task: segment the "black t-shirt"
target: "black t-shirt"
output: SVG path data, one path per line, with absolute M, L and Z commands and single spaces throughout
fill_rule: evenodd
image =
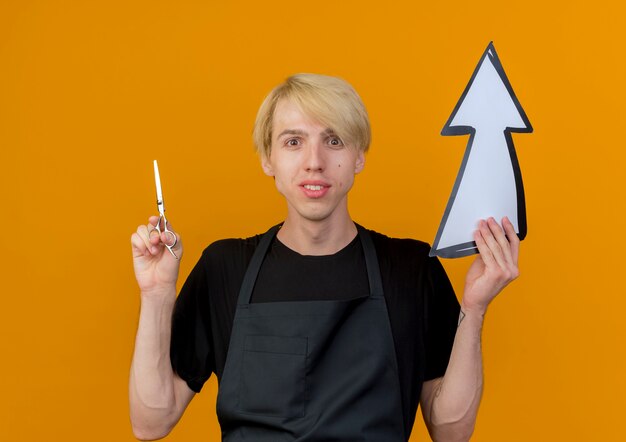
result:
M 447 276 L 438 259 L 427 257 L 430 247 L 425 243 L 410 239 L 395 239 L 370 231 L 376 249 L 390 321 L 398 365 L 406 435 L 410 434 L 418 407 L 422 383 L 444 375 L 455 335 L 459 313 L 459 305 Z M 197 393 L 213 372 L 220 379 L 224 369 L 239 291 L 247 266 L 262 235 L 244 239 L 228 239 L 218 241 L 207 247 L 186 281 L 176 302 L 173 317 L 171 347 L 172 368 Z M 250 302 L 269 302 L 303 300 L 334 300 L 355 298 L 369 293 L 369 286 L 362 244 L 357 235 L 351 243 L 333 255 L 321 256 L 304 256 L 290 249 L 275 238 L 264 260 Z

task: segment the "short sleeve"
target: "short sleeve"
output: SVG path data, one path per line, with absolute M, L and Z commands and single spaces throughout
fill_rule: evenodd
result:
M 458 319 L 460 311 L 460 307 L 452 286 L 443 267 L 437 257 L 432 257 L 427 260 L 427 277 L 424 309 L 425 331 L 425 358 L 426 364 L 424 381 L 435 379 L 444 375 L 448 364 L 458 324 Z
M 209 297 L 206 270 L 203 257 L 202 256 L 187 278 L 176 301 L 172 318 L 172 327 L 170 353 L 170 357 L 173 369 L 181 379 L 185 380 L 190 388 L 197 393 L 201 390 L 203 385 L 214 371 L 214 355 L 212 344 Z

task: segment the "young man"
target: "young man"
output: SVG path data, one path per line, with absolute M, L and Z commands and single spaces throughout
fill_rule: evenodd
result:
M 407 441 L 419 403 L 432 439 L 445 441 L 468 440 L 473 431 L 482 390 L 481 332 L 484 315 L 491 300 L 516 276 L 519 241 L 509 220 L 503 219 L 504 232 L 495 220 L 480 221 L 474 237 L 480 252 L 468 271 L 461 307 L 437 258 L 428 258 L 429 245 L 418 241 L 393 239 L 356 225 L 349 216 L 346 199 L 355 177 L 363 168 L 370 139 L 369 119 L 358 94 L 342 79 L 304 73 L 289 78 L 270 93 L 258 112 L 254 136 L 263 167 L 287 202 L 288 212 L 285 222 L 256 237 L 218 241 L 207 248 L 187 279 L 178 299 L 175 292 L 179 263 L 163 247 L 176 241 L 174 252 L 182 257 L 182 241 L 157 233 L 153 216 L 131 236 L 135 271 L 141 291 L 141 312 L 130 376 L 130 411 L 134 434 L 141 439 L 157 439 L 169 433 L 204 382 L 215 372 L 219 381 L 217 411 L 224 441 Z

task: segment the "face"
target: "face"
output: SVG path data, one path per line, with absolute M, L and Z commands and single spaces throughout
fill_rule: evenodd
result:
M 274 177 L 278 191 L 286 198 L 288 206 L 288 218 L 299 217 L 306 220 L 319 221 L 347 216 L 347 194 L 353 184 L 355 174 L 360 172 L 364 166 L 364 154 L 354 146 L 348 146 L 329 128 L 322 125 L 301 112 L 295 104 L 288 100 L 282 100 L 277 103 L 274 114 L 272 129 L 272 143 L 270 157 L 262 159 L 263 170 L 268 175 Z

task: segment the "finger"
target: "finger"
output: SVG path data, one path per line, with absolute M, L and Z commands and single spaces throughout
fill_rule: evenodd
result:
M 474 232 L 474 240 L 485 265 L 489 267 L 497 265 L 495 259 L 485 240 L 482 235 L 480 228 Z
M 162 239 L 163 243 L 167 245 L 179 258 L 182 256 L 182 248 L 181 236 L 177 233 L 170 230 L 162 233 Z
M 501 248 L 494 236 L 487 221 L 481 220 L 479 224 L 479 229 L 481 233 L 482 237 L 494 258 L 496 264 L 505 269 L 507 265 Z
M 180 240 L 180 236 L 173 230 L 171 223 L 168 221 L 164 223 L 161 235 L 161 241 L 170 248 L 174 248 L 178 244 Z
M 149 223 L 146 227 L 148 232 L 149 238 L 150 243 L 153 245 L 158 245 L 160 241 L 160 237 L 159 232 L 154 225 L 150 224 Z
M 168 231 L 162 233 L 161 236 L 161 241 L 166 245 L 169 247 L 174 247 L 178 242 L 178 235 L 173 232 L 168 230 Z
M 143 256 L 150 256 L 150 252 L 148 247 L 142 237 L 137 233 L 133 233 L 131 236 L 131 244 L 133 253 L 133 257 L 137 258 Z
M 146 225 L 140 225 L 137 229 L 137 234 L 141 239 L 151 254 L 157 254 L 159 250 L 155 243 L 152 240 L 150 234 Z M 159 239 L 157 234 L 157 244 Z
M 507 266 L 513 266 L 513 260 L 511 255 L 511 251 L 509 242 L 502 228 L 496 221 L 493 217 L 490 217 L 487 222 L 490 229 L 496 241 L 500 247 L 504 261 Z
M 139 225 L 136 232 L 145 242 L 148 247 L 150 244 L 148 227 L 145 225 Z
M 151 239 L 152 244 L 156 245 L 160 242 L 159 238 L 159 234 L 158 230 L 156 230 L 158 222 L 159 222 L 159 216 L 154 216 L 154 215 L 149 217 L 149 222 L 147 225 L 150 241 Z
M 157 224 L 159 219 L 159 216 L 154 216 L 154 215 L 149 217 L 149 224 L 150 224 L 154 227 L 156 227 Z
M 517 268 L 518 265 L 519 251 L 520 245 L 520 241 L 514 226 L 508 217 L 503 217 L 503 224 L 510 246 L 511 251 L 511 255 L 513 263 Z

